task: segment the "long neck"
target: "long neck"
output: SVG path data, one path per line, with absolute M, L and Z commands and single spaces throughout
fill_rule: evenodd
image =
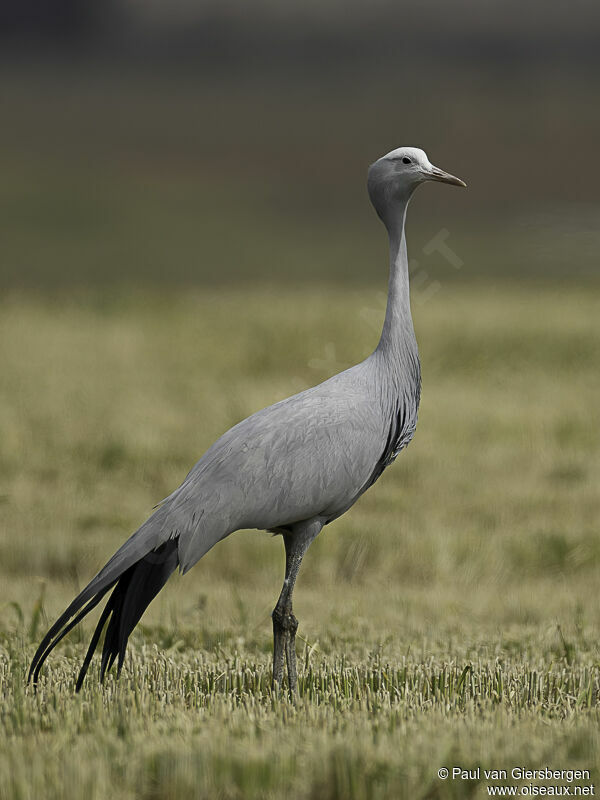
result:
M 390 249 L 390 270 L 386 314 L 380 341 L 377 349 L 388 357 L 397 358 L 408 349 L 416 354 L 417 350 L 410 307 L 409 274 L 405 230 L 406 213 L 409 199 L 408 197 L 385 222 L 389 237 Z

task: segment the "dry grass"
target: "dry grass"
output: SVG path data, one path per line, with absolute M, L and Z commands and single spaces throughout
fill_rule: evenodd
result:
M 486 785 L 436 779 L 440 765 L 596 768 L 598 745 L 599 634 L 600 474 L 600 329 L 597 290 L 480 287 L 444 290 L 414 309 L 425 378 L 419 427 L 413 444 L 350 513 L 328 528 L 308 551 L 295 595 L 304 647 L 300 699 L 296 706 L 269 694 L 270 612 L 280 588 L 283 566 L 282 542 L 257 532 L 238 533 L 214 549 L 186 578 L 172 578 L 135 632 L 122 680 L 98 689 L 93 668 L 82 696 L 73 696 L 73 682 L 91 624 L 62 644 L 50 660 L 37 697 L 23 686 L 25 666 L 44 627 L 170 489 L 218 434 L 244 416 L 365 356 L 373 345 L 382 308 L 375 292 L 301 289 L 110 297 L 88 296 L 39 300 L 14 294 L 1 307 L 0 466 L 2 485 L 0 660 L 1 709 L 0 798 L 276 798 L 445 798 L 486 796 Z

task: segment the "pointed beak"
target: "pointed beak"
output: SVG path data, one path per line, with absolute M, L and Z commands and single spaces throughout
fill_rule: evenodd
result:
M 426 179 L 447 183 L 449 184 L 466 188 L 466 183 L 460 179 L 434 166 L 423 172 Z

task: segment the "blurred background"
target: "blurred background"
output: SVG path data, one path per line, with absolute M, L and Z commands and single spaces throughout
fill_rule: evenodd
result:
M 437 187 L 413 203 L 410 219 L 411 248 L 428 275 L 449 280 L 556 278 L 569 281 L 596 277 L 600 249 L 597 144 L 600 138 L 600 7 L 591 0 L 577 0 L 565 6 L 540 0 L 476 3 L 470 0 L 453 3 L 335 2 L 188 2 L 57 0 L 50 5 L 36 0 L 4 1 L 0 10 L 2 121 L 0 129 L 0 283 L 3 288 L 80 286 L 220 284 L 240 281 L 382 283 L 383 233 L 369 206 L 364 184 L 368 163 L 401 143 L 424 147 L 433 162 L 466 179 L 470 190 L 459 196 Z M 462 264 L 453 271 L 437 251 L 425 258 L 421 248 L 443 227 Z

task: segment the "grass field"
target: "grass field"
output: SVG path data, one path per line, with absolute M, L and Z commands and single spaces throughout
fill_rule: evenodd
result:
M 384 309 L 373 289 L 294 288 L 43 297 L 9 293 L 0 304 L 0 514 L 0 799 L 163 798 L 317 798 L 321 800 L 486 797 L 491 781 L 438 780 L 439 767 L 590 769 L 589 785 L 600 778 L 600 604 L 597 581 L 600 556 L 600 289 L 484 284 L 443 288 L 433 296 L 415 294 L 414 313 L 423 367 L 423 397 L 416 439 L 350 513 L 324 530 L 305 558 L 294 599 L 300 625 L 300 696 L 295 704 L 270 693 L 271 612 L 283 577 L 283 542 L 264 533 L 240 531 L 216 547 L 185 578 L 173 577 L 133 634 L 122 678 L 98 688 L 96 662 L 80 696 L 73 684 L 94 620 L 63 642 L 46 665 L 37 695 L 24 685 L 27 664 L 45 628 L 221 432 L 250 413 L 365 357 L 375 344 Z

